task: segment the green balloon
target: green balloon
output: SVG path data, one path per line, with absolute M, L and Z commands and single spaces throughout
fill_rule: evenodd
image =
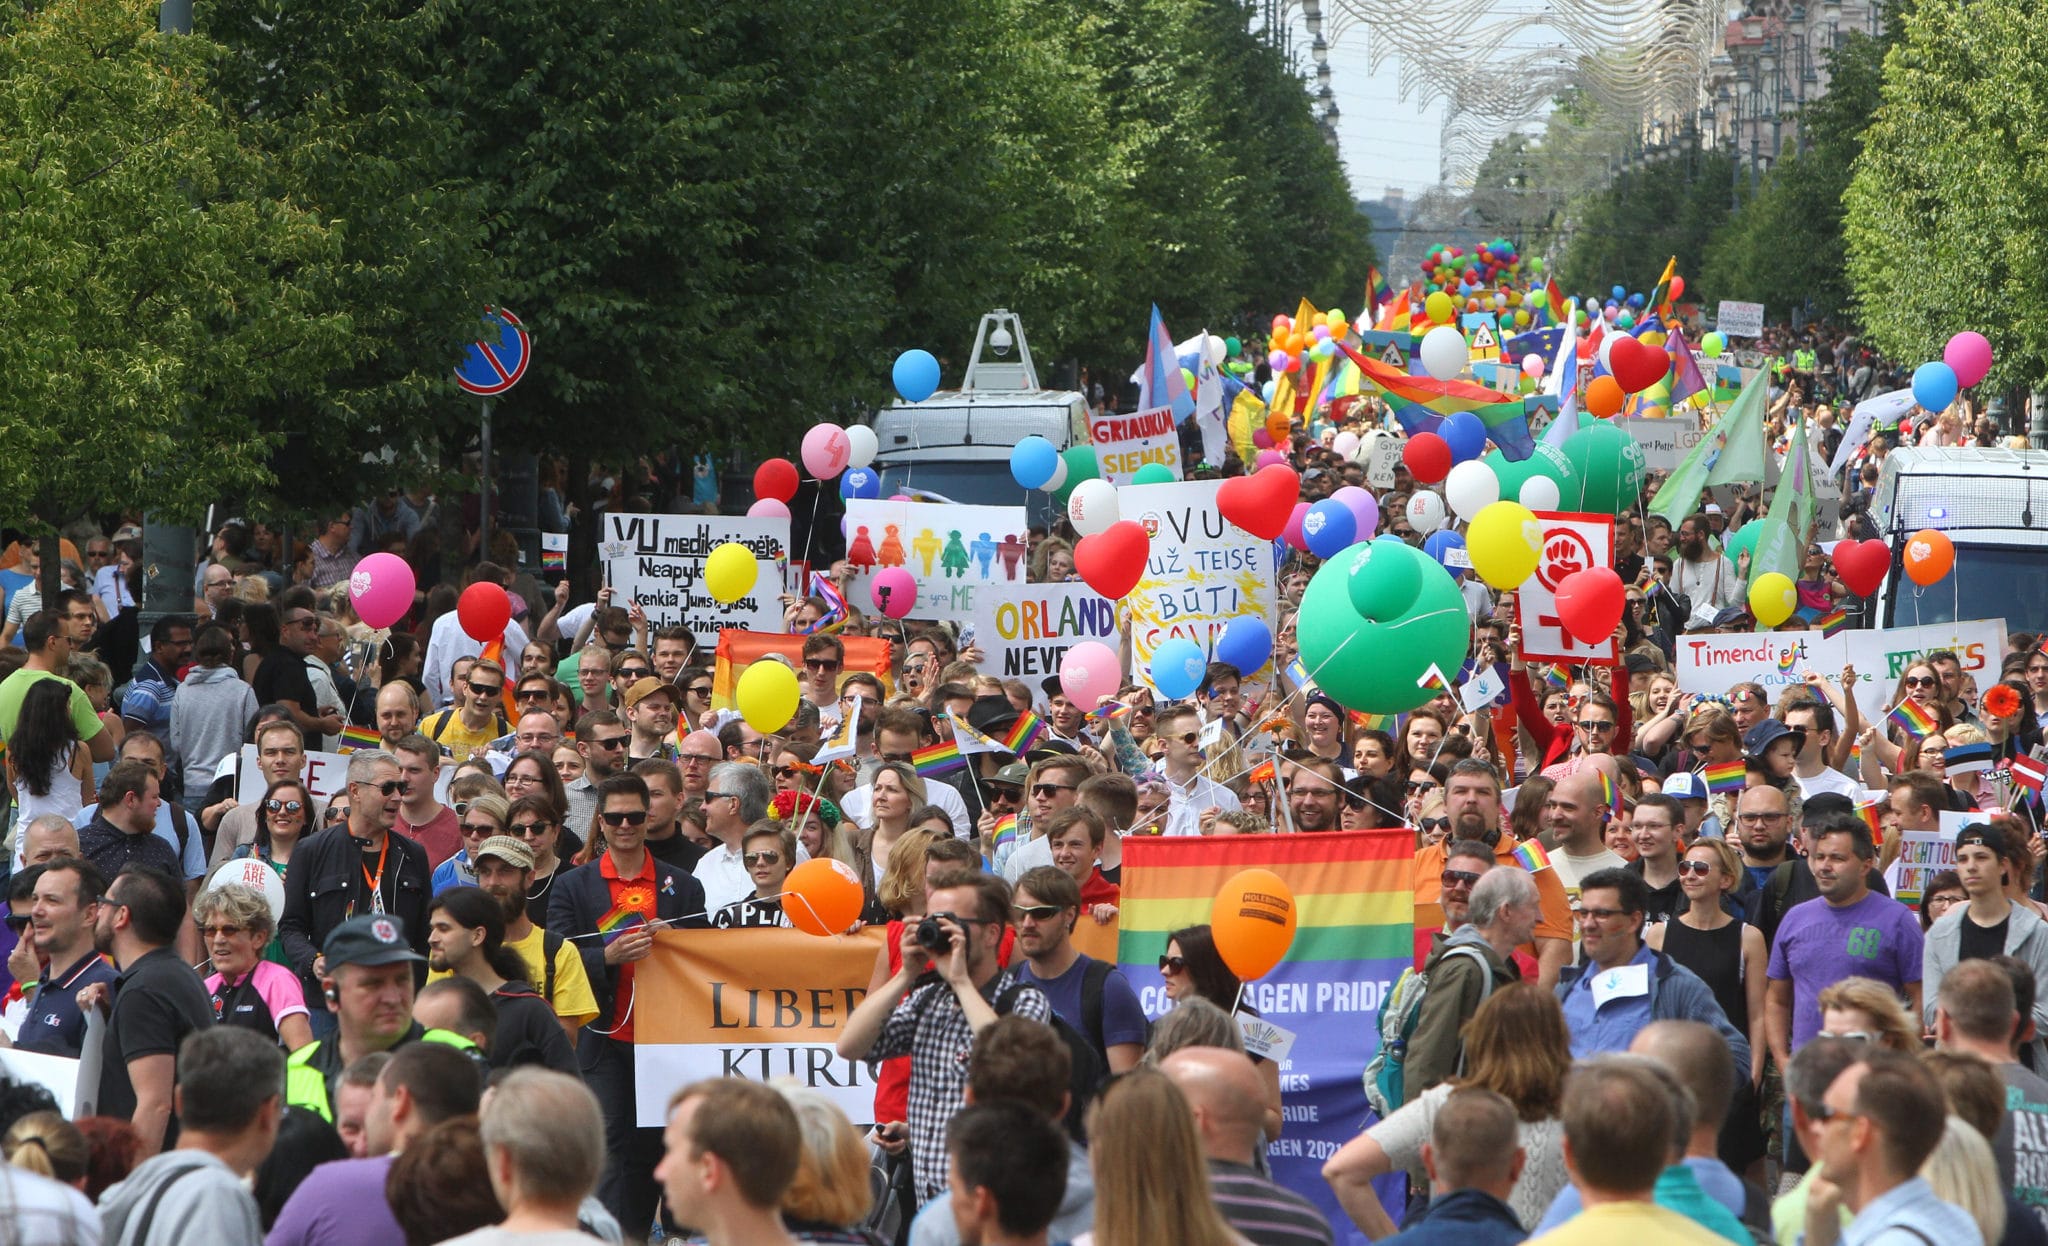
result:
M 1706 334 L 1702 340 L 1702 352 L 1707 358 L 1718 359 L 1725 349 L 1726 339 L 1722 333 L 1717 331 Z
M 1577 470 L 1563 451 L 1545 443 L 1538 443 L 1529 458 L 1516 462 L 1509 462 L 1498 448 L 1485 456 L 1484 461 L 1493 468 L 1501 483 L 1500 497 L 1506 500 L 1518 501 L 1523 485 L 1532 477 L 1545 476 L 1557 484 L 1562 505 L 1574 499 L 1579 491 Z
M 1359 544 L 1348 557 L 1347 591 L 1352 607 L 1367 621 L 1387 622 L 1400 617 L 1413 606 L 1422 586 L 1422 570 L 1416 559 L 1405 556 L 1411 547 L 1391 536 Z
M 1432 557 L 1404 544 L 1375 542 L 1357 544 L 1325 564 L 1314 576 L 1304 596 L 1296 627 L 1301 658 L 1319 687 L 1347 709 L 1376 714 L 1400 713 L 1420 707 L 1434 695 L 1419 684 L 1433 664 L 1451 678 L 1464 660 L 1470 639 L 1469 619 L 1459 587 Z M 1356 563 L 1370 559 L 1379 575 L 1381 560 L 1404 559 L 1414 563 L 1420 586 L 1411 605 L 1399 616 L 1383 621 L 1364 620 L 1352 606 L 1350 588 Z
M 1238 337 L 1232 336 L 1227 338 L 1225 343 L 1228 356 L 1235 356 L 1241 353 L 1242 349 L 1242 342 Z
M 1171 483 L 1177 479 L 1170 468 L 1160 463 L 1148 463 L 1141 466 L 1129 482 L 1137 485 Z
M 1579 511 L 1618 515 L 1636 507 L 1646 464 L 1641 448 L 1628 433 L 1608 421 L 1594 421 L 1571 435 L 1563 449 L 1579 477 Z M 1563 496 L 1564 505 L 1569 509 L 1572 496 L 1568 491 Z
M 1081 481 L 1099 478 L 1099 460 L 1092 444 L 1081 444 L 1070 447 L 1061 454 L 1067 470 L 1066 477 L 1061 487 L 1053 495 L 1056 506 L 1064 513 L 1071 492 Z
M 1763 517 L 1751 520 L 1729 535 L 1724 542 L 1723 551 L 1731 564 L 1740 567 L 1742 553 L 1746 551 L 1753 558 L 1766 521 Z

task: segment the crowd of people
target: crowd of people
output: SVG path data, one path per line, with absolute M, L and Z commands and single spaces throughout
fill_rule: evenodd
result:
M 652 622 L 642 604 L 538 580 L 511 549 L 469 550 L 462 581 L 505 588 L 515 607 L 501 643 L 482 645 L 460 627 L 453 585 L 429 583 L 403 625 L 372 633 L 349 608 L 354 558 L 415 547 L 433 502 L 392 491 L 297 546 L 237 523 L 214 535 L 189 612 L 139 626 L 136 532 L 85 540 L 99 572 L 43 602 L 34 547 L 8 550 L 0 719 L 12 795 L 3 1020 L 21 1050 L 70 1057 L 104 1044 L 76 1120 L 20 1076 L 0 1096 L 12 1241 L 524 1244 L 676 1241 L 1314 1245 L 1357 1231 L 1373 1239 L 1592 1242 L 2048 1242 L 2048 1000 L 2038 806 L 1992 776 L 2043 746 L 2048 653 L 2023 629 L 1976 674 L 1945 650 L 1906 663 L 1888 704 L 1911 702 L 1932 730 L 1864 719 L 1844 669 L 1769 696 L 1757 684 L 1681 692 L 1673 658 L 1685 633 L 1752 629 L 1726 538 L 1768 500 L 1744 490 L 1671 525 L 1637 508 L 1617 518 L 1614 567 L 1628 586 L 1615 666 L 1568 669 L 1525 662 L 1513 606 L 1467 576 L 1471 675 L 1493 670 L 1507 691 L 1473 711 L 1450 689 L 1384 722 L 1341 706 L 1297 666 L 1295 618 L 1315 560 L 1276 557 L 1273 660 L 1254 671 L 1212 661 L 1191 698 L 1167 702 L 1134 678 L 1103 706 L 1074 703 L 1058 680 L 999 679 L 947 621 L 869 617 L 841 593 L 784 599 L 801 704 L 772 735 L 712 703 L 717 670 L 700 628 Z M 1324 1168 L 1327 1192 L 1283 1188 L 1266 1158 L 1287 1127 L 1281 1068 L 1243 1043 L 1241 988 L 1204 925 L 1173 931 L 1152 983 L 1080 951 L 1076 932 L 1119 920 L 1126 838 L 1371 830 L 1412 835 L 1415 913 L 1430 948 L 1358 1060 L 1382 1110 Z M 806 1087 L 730 1080 L 641 1087 L 633 1028 L 660 1004 L 635 986 L 658 930 L 787 927 L 785 878 L 802 861 L 843 863 L 862 886 L 861 924 L 884 932 L 866 992 L 835 1038 L 838 1056 L 875 1068 L 874 1104 L 854 1112 Z M 1306 420 L 1292 450 L 1306 501 L 1367 480 L 1333 435 L 1393 421 L 1370 400 Z M 1941 832 L 1943 813 L 1965 814 L 1953 866 L 1902 904 L 1885 884 L 1906 832 Z M 1774 418 L 1858 384 L 1855 347 L 1787 361 Z M 998 741 L 1034 715 L 1047 730 L 1020 753 L 976 752 L 965 771 L 923 776 L 913 757 L 963 728 Z M 1854 603 L 1812 532 L 1800 600 L 1808 621 Z M 1031 533 L 1032 579 L 1074 575 L 1071 531 Z M 1386 533 L 1414 541 L 1405 468 L 1380 495 Z M 848 637 L 894 640 L 880 669 L 849 664 Z M 1148 1021 L 1139 992 L 1157 986 L 1173 1009 Z M 1895 440 L 1873 437 L 1859 473 Z

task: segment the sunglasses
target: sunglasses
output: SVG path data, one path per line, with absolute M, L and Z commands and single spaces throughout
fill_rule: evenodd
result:
M 545 700 L 551 696 L 550 690 L 543 688 L 538 689 L 529 689 L 521 690 L 515 693 L 515 699 L 520 701 Z
M 304 807 L 299 800 L 283 800 L 272 798 L 265 800 L 263 806 L 266 811 L 272 813 L 281 812 L 297 813 Z
M 1163 955 L 1158 958 L 1160 973 L 1177 975 L 1186 971 L 1187 963 L 1184 957 L 1178 956 Z
M 645 823 L 648 817 L 647 811 L 605 811 L 599 815 L 606 825 L 614 827 L 639 826 Z
M 1057 905 L 1034 905 L 1032 906 L 1013 906 L 1012 911 L 1013 922 L 1020 923 L 1027 918 L 1039 921 L 1048 921 L 1055 917 L 1063 910 Z
M 830 672 L 839 670 L 843 664 L 839 660 L 817 659 L 805 659 L 804 664 L 807 669 L 819 672 Z
M 1935 677 L 1927 676 L 1907 676 L 1904 681 L 1904 686 L 1909 688 L 1932 687 L 1937 681 Z
M 1422 818 L 1418 825 L 1421 830 L 1428 832 L 1449 828 L 1450 820 L 1446 817 Z
M 1440 876 L 1440 886 L 1444 888 L 1463 887 L 1469 887 L 1476 883 L 1482 875 L 1468 871 L 1445 869 Z
M 373 784 L 369 783 L 355 784 L 351 786 L 362 786 L 374 790 L 387 797 L 401 793 L 406 785 L 401 780 L 391 780 Z
M 772 773 L 775 777 L 781 779 L 789 779 L 794 778 L 800 773 L 795 766 L 775 766 Z
M 1424 794 L 1436 790 L 1438 783 L 1424 781 L 1410 781 L 1404 786 L 1408 795 Z
M 1589 732 L 1601 732 L 1615 730 L 1617 723 L 1610 721 L 1588 720 L 1580 720 L 1575 724 L 1579 729 Z
M 546 832 L 553 824 L 544 820 L 524 823 L 512 823 L 509 828 L 510 832 L 521 837 L 531 837 Z
M 207 939 L 219 937 L 234 937 L 245 933 L 245 928 L 237 925 L 202 926 L 200 933 Z
M 688 695 L 707 697 L 710 695 L 712 690 L 710 685 L 702 685 L 698 686 L 691 686 L 685 690 Z
M 1021 801 L 1023 794 L 1020 788 L 992 784 L 986 785 L 989 800 L 1016 803 Z
M 499 833 L 497 827 L 492 824 L 475 824 L 463 822 L 459 824 L 459 828 L 463 835 L 476 838 L 485 837 Z
M 779 864 L 782 858 L 779 851 L 760 851 L 742 854 L 742 861 L 745 866 L 750 867 L 757 865 L 772 865 Z
M 1185 746 L 1192 747 L 1196 746 L 1199 736 L 1199 732 L 1190 732 L 1182 734 L 1178 740 Z
M 593 736 L 588 741 L 592 746 L 606 750 L 610 750 L 623 747 L 630 738 L 629 734 L 602 738 Z
M 323 817 L 323 824 L 330 825 L 343 821 L 348 815 L 349 811 L 346 805 L 330 804 L 325 811 Z
M 623 668 L 617 673 L 620 678 L 634 680 L 649 677 L 651 672 L 645 668 Z
M 1076 790 L 1075 785 L 1041 782 L 1033 786 L 1031 790 L 1033 795 L 1043 798 L 1051 799 L 1060 791 Z
M 1704 861 L 1682 860 L 1675 865 L 1679 875 L 1696 874 L 1703 877 L 1712 871 L 1712 863 Z

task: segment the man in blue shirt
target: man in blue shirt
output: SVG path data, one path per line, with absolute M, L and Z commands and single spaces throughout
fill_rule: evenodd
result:
M 1027 959 L 1018 969 L 1019 980 L 1036 986 L 1047 996 L 1054 1012 L 1101 1052 L 1110 1072 L 1119 1073 L 1134 1067 L 1143 1053 L 1149 1029 L 1134 989 L 1117 967 L 1090 958 L 1074 948 L 1071 937 L 1076 922 L 1093 919 L 1082 915 L 1079 886 L 1070 876 L 1055 867 L 1041 865 L 1021 875 L 1014 894 L 1011 915 L 1017 931 L 1017 945 Z
M 141 730 L 165 737 L 169 732 L 172 707 L 181 669 L 189 660 L 193 642 L 193 624 L 188 616 L 166 615 L 159 618 L 150 631 L 150 657 L 137 669 L 121 707 L 121 714 L 130 731 Z
M 80 990 L 96 983 L 114 983 L 119 973 L 94 947 L 93 929 L 106 881 L 95 865 L 77 858 L 61 857 L 31 869 L 40 871 L 24 911 L 31 925 L 22 933 L 40 966 L 35 983 L 22 982 L 28 1009 L 14 1045 L 24 1050 L 73 1058 L 80 1056 L 87 1024 L 76 1000 Z
M 1842 1203 L 1856 1215 L 1840 1236 L 1840 1246 L 1914 1246 L 1977 1242 L 1981 1235 L 1969 1213 L 1937 1197 L 1918 1170 L 1942 1138 L 1947 1112 L 1943 1091 L 1932 1072 L 1910 1055 L 1871 1046 L 1835 1079 L 1824 1096 L 1820 1152 L 1825 1177 L 1839 1189 Z

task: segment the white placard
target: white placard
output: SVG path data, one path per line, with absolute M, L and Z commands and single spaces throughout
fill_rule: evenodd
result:
M 1043 677 L 1058 673 L 1065 652 L 1083 640 L 1096 640 L 1114 649 L 1118 646 L 1115 602 L 1081 583 L 1041 584 L 1000 582 L 972 587 L 966 623 L 985 656 L 979 669 L 1004 679 L 1021 679 L 1034 685 Z
M 1025 583 L 1028 578 L 1026 510 L 1021 506 L 983 506 L 849 498 L 846 507 L 847 561 L 853 573 L 847 592 L 849 601 L 864 612 L 876 613 L 871 589 L 876 572 L 896 566 L 908 571 L 917 585 L 917 602 L 908 616 L 922 620 L 975 618 L 978 589 L 991 585 Z
M 323 804 L 345 789 L 349 755 L 323 752 L 308 752 L 302 777 L 313 797 Z M 252 804 L 261 800 L 269 784 L 258 764 L 257 751 L 255 745 L 244 745 L 240 753 L 241 763 L 235 797 L 241 804 Z M 443 758 L 435 787 L 435 797 L 445 803 L 454 768 L 453 760 Z M 220 770 L 224 772 L 232 759 L 224 759 Z M 321 829 L 316 821 L 309 827 L 309 831 Z
M 1937 650 L 1953 650 L 1966 673 L 1976 676 L 1980 687 L 1995 678 L 2005 646 L 2005 624 L 2001 619 L 1876 630 L 1847 630 L 1830 639 L 1815 630 L 1729 635 L 1685 635 L 1678 638 L 1675 672 L 1683 692 L 1719 695 L 1737 683 L 1756 682 L 1774 702 L 1780 689 L 1805 682 L 1809 671 L 1836 683 L 1845 664 L 1853 664 L 1857 673 L 1856 701 L 1865 721 L 1880 722 L 1893 704 L 1899 678 L 1911 662 Z
M 1758 338 L 1763 333 L 1765 307 L 1760 303 L 1730 301 L 1724 300 L 1719 303 L 1716 316 L 1716 329 L 1727 337 Z
M 769 633 L 785 632 L 780 594 L 790 538 L 790 519 L 735 516 L 608 513 L 602 519 L 600 550 L 616 605 L 623 607 L 639 601 L 652 626 L 687 625 L 705 650 L 715 647 L 719 630 L 730 627 Z M 752 549 L 759 564 L 754 590 L 730 605 L 716 601 L 702 583 L 705 562 L 714 550 L 730 541 Z
M 1702 436 L 1699 417 L 1694 413 L 1682 409 L 1665 418 L 1633 417 L 1617 417 L 1610 421 L 1628 433 L 1643 451 L 1646 470 L 1669 472 L 1676 469 Z
M 1132 615 L 1132 676 L 1156 693 L 1150 677 L 1151 656 L 1156 647 L 1173 636 L 1185 637 L 1210 654 L 1231 620 L 1248 615 L 1270 621 L 1276 601 L 1273 545 L 1223 520 L 1216 499 L 1223 482 L 1213 480 L 1125 487 L 1119 491 L 1121 514 L 1142 524 L 1151 538 L 1145 574 L 1125 602 Z M 1247 682 L 1264 677 L 1265 667 L 1259 672 L 1243 672 Z
M 1556 612 L 1555 590 L 1562 579 L 1578 570 L 1613 565 L 1613 518 L 1606 515 L 1534 511 L 1543 529 L 1543 543 L 1536 571 L 1516 593 L 1523 657 L 1552 662 L 1614 664 L 1617 648 L 1611 636 L 1588 646 L 1565 630 Z
M 1237 1012 L 1236 1017 L 1245 1049 L 1248 1053 L 1283 1067 L 1296 1037 L 1295 1032 L 1258 1017 Z
M 1354 460 L 1364 465 L 1368 484 L 1376 488 L 1392 488 L 1396 482 L 1396 471 L 1401 466 L 1404 441 L 1385 430 L 1373 430 L 1367 434 L 1360 448 L 1354 455 Z

